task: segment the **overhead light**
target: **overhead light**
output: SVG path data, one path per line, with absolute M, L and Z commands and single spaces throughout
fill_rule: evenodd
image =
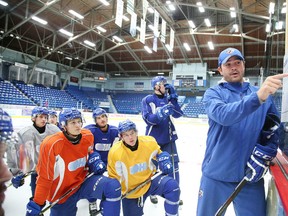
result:
M 205 12 L 205 10 L 202 4 L 202 2 L 197 2 L 196 5 L 197 5 L 199 10 L 201 13 Z
M 100 26 L 99 26 L 95 28 L 99 29 L 98 30 L 104 33 L 107 31 L 107 30 Z
M 235 31 L 236 33 L 239 32 L 239 25 L 237 24 L 233 24 L 234 33 Z
M 154 13 L 154 9 L 152 7 L 148 7 L 149 14 L 150 13 Z
M 84 40 L 84 43 L 92 47 L 95 47 L 96 45 L 96 44 L 88 40 Z
M 209 19 L 207 18 L 205 18 L 204 21 L 207 27 L 211 27 L 211 23 Z
M 165 45 L 169 52 L 173 52 L 173 50 L 169 44 L 165 44 Z
M 67 57 L 64 58 L 71 61 L 73 59 L 70 57 L 65 56 Z
M 106 6 L 110 5 L 110 3 L 108 1 L 104 0 L 100 0 L 100 2 L 101 2 Z
M 115 35 L 114 34 L 113 39 L 115 39 L 117 41 L 121 43 L 122 41 L 123 43 L 123 40 L 117 36 Z
M 125 21 L 129 21 L 129 18 L 127 16 L 123 15 L 122 14 L 122 19 Z
M 284 1 L 283 6 L 281 10 L 281 13 L 284 14 L 286 13 L 286 1 L 285 3 Z
M 119 73 L 117 73 L 113 75 L 117 76 L 121 76 L 121 74 Z
M 183 43 L 184 48 L 188 51 L 191 51 L 191 49 L 189 45 L 187 44 L 189 43 Z
M 4 6 L 8 6 L 8 3 L 4 1 L 0 0 L 0 5 Z
M 59 31 L 64 34 L 70 37 L 73 37 L 73 33 L 70 32 L 64 29 L 60 29 Z
M 149 23 L 148 28 L 150 28 L 153 32 L 154 30 L 154 26 L 150 24 Z
M 188 20 L 188 23 L 191 28 L 195 28 L 196 27 L 193 21 L 192 20 Z
M 213 42 L 209 41 L 207 42 L 209 43 L 207 43 L 210 50 L 214 50 L 214 47 Z
M 231 18 L 235 18 L 236 16 L 235 8 L 233 7 L 231 7 L 230 10 L 230 14 Z
M 265 32 L 266 31 L 268 34 L 271 30 L 271 28 L 270 24 L 266 24 Z
M 284 25 L 283 21 L 278 21 L 277 23 L 276 21 L 275 28 L 277 30 L 281 30 L 283 27 L 283 23 Z
M 160 75 L 164 75 L 164 72 L 159 72 L 156 74 Z
M 141 27 L 137 26 L 136 25 L 136 30 L 141 31 Z
M 176 9 L 174 5 L 173 5 L 171 1 L 166 1 L 166 3 L 168 6 L 168 7 L 171 11 L 175 11 Z
M 36 21 L 44 25 L 46 25 L 48 22 L 47 21 L 36 16 L 32 16 L 31 18 Z
M 82 15 L 78 13 L 73 10 L 71 10 L 67 11 L 76 17 L 80 19 L 84 19 L 84 15 L 83 17 Z
M 152 52 L 152 51 L 148 46 L 144 46 L 144 48 L 147 52 L 151 54 Z
M 274 2 L 270 2 L 269 7 L 269 14 L 274 14 L 275 8 L 275 3 Z

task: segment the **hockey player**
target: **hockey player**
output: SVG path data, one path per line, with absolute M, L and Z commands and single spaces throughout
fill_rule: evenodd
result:
M 154 94 L 146 96 L 142 101 L 142 117 L 147 124 L 146 129 L 146 134 L 154 137 L 160 146 L 162 151 L 166 151 L 171 155 L 173 167 L 173 173 L 169 174 L 178 181 L 178 185 L 180 181 L 179 176 L 179 158 L 175 141 L 178 139 L 174 124 L 171 117 L 176 118 L 182 117 L 183 113 L 179 105 L 177 100 L 178 96 L 174 88 L 171 84 L 168 84 L 166 78 L 162 76 L 155 76 L 151 81 L 151 85 L 154 91 Z M 156 196 L 151 196 L 150 198 L 152 203 L 156 204 L 158 201 Z M 182 205 L 184 201 L 180 200 L 180 205 Z
M 54 110 L 49 110 L 49 116 L 48 121 L 50 124 L 54 124 L 55 125 L 61 130 L 61 126 L 59 122 L 58 121 L 58 115 L 56 111 Z
M 173 172 L 170 156 L 167 152 L 161 151 L 159 146 L 154 138 L 150 136 L 139 136 L 135 125 L 131 120 L 126 120 L 119 123 L 118 129 L 121 140 L 114 144 L 110 150 L 108 156 L 108 173 L 109 177 L 116 178 L 121 182 L 122 190 L 122 195 L 130 191 L 151 177 L 156 170 L 152 160 L 157 160 L 160 168 L 163 173 L 139 189 L 125 197 L 122 201 L 123 215 L 126 216 L 139 216 L 143 215 L 143 206 L 147 197 L 152 194 L 161 196 L 166 199 L 164 204 L 165 210 L 165 215 L 174 216 L 178 215 L 178 211 L 180 190 L 179 186 L 176 180 L 166 175 Z
M 267 77 L 260 88 L 252 86 L 244 80 L 245 63 L 244 58 L 241 52 L 234 48 L 227 48 L 220 53 L 218 60 L 218 70 L 223 77 L 219 84 L 206 90 L 203 100 L 205 104 L 205 108 L 209 119 L 209 127 L 206 144 L 206 150 L 202 166 L 202 175 L 199 193 L 197 211 L 197 216 L 214 216 L 219 208 L 231 194 L 242 179 L 245 177 L 248 182 L 242 189 L 234 201 L 234 208 L 237 215 L 253 216 L 258 215 L 266 215 L 266 206 L 263 175 L 264 176 L 269 166 L 271 160 L 276 156 L 279 138 L 278 137 L 278 130 L 279 120 L 276 108 L 270 95 L 273 94 L 282 86 L 281 79 L 288 76 L 283 74 Z M 269 121 L 266 120 L 271 116 L 275 116 Z
M 15 160 L 13 160 L 13 156 L 11 152 L 7 152 L 7 162 L 14 177 L 12 179 L 12 183 L 15 188 L 21 187 L 24 183 L 25 172 L 31 171 L 35 170 L 38 159 L 40 144 L 44 139 L 44 138 L 61 130 L 53 124 L 47 124 L 48 118 L 49 113 L 47 108 L 43 107 L 35 107 L 32 111 L 31 118 L 33 125 L 26 127 L 22 129 L 17 133 L 19 140 L 17 145 L 19 145 L 14 148 L 20 150 L 20 146 L 24 146 L 25 152 L 25 162 L 24 167 L 17 167 L 20 165 L 15 163 Z M 37 174 L 38 173 L 34 172 L 31 175 L 31 180 L 30 187 L 31 185 L 32 198 L 35 191 L 35 187 Z M 24 168 L 26 170 L 20 170 Z
M 113 143 L 119 140 L 117 127 L 108 124 L 108 118 L 107 114 L 105 110 L 101 108 L 96 108 L 93 112 L 92 116 L 95 122 L 95 124 L 91 124 L 84 127 L 92 132 L 92 133 L 94 137 L 94 146 L 93 150 L 98 152 L 100 155 L 102 160 L 105 164 L 107 167 L 107 163 L 108 153 Z M 91 216 L 95 215 L 95 214 L 97 210 L 97 205 L 96 200 L 88 200 L 90 201 L 89 206 L 89 211 Z
M 1 196 L 0 205 L 0 216 L 4 216 L 5 214 L 2 204 L 4 201 L 5 196 L 4 192 L 5 192 L 7 187 L 6 187 L 5 183 L 10 180 L 12 176 L 8 169 L 8 168 L 3 159 L 7 146 L 13 145 L 14 139 L 13 141 L 12 135 L 13 129 L 11 117 L 1 108 L 0 109 L 0 198 Z
M 60 123 L 64 130 L 48 137 L 42 142 L 40 148 L 39 161 L 36 168 L 38 176 L 35 194 L 34 198 L 27 205 L 26 216 L 32 216 L 39 215 L 42 209 L 45 205 L 46 200 L 53 202 L 59 198 L 59 202 L 50 208 L 51 216 L 75 216 L 77 211 L 77 202 L 81 199 L 101 199 L 102 215 L 107 216 L 119 216 L 120 212 L 120 207 L 121 191 L 119 181 L 106 177 L 101 174 L 107 169 L 98 152 L 93 152 L 93 135 L 88 129 L 82 129 L 83 124 L 82 119 L 81 112 L 73 108 L 64 110 L 60 113 L 59 117 Z M 76 189 L 64 196 L 63 195 L 72 188 Z M 86 177 L 89 172 L 94 174 L 88 178 Z

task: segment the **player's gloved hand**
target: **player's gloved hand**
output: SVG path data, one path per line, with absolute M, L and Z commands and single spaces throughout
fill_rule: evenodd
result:
M 92 152 L 94 153 L 90 153 L 89 155 L 87 164 L 89 168 L 90 172 L 94 172 L 96 175 L 100 175 L 104 173 L 106 171 L 106 167 L 105 163 L 101 160 L 101 157 L 99 153 L 97 152 Z
M 162 107 L 157 108 L 157 109 L 156 113 L 159 120 L 166 119 L 168 116 L 173 114 L 174 110 L 173 111 L 174 106 L 171 104 L 167 104 Z
M 173 86 L 172 85 L 167 83 L 167 84 L 164 85 L 165 89 L 167 90 L 169 95 L 168 96 L 167 98 L 169 99 L 167 100 L 176 99 L 178 98 L 178 96 Z
M 265 175 L 268 170 L 270 163 L 275 157 L 277 153 L 277 146 L 273 145 L 268 145 L 264 146 L 257 143 L 247 163 L 246 170 L 246 179 L 251 182 L 256 182 L 260 180 Z
M 21 172 L 19 173 L 14 177 L 13 177 L 11 181 L 13 186 L 16 188 L 17 188 L 23 185 L 25 181 L 24 180 L 24 174 L 25 173 Z
M 32 200 L 30 200 L 26 207 L 26 216 L 39 216 L 44 205 L 42 206 L 39 205 Z
M 164 174 L 169 174 L 173 172 L 173 166 L 171 162 L 169 153 L 168 153 L 164 151 L 162 152 L 161 153 L 157 155 L 157 159 L 159 167 L 159 168 L 162 172 Z
M 276 115 L 272 113 L 268 114 L 267 114 L 264 125 L 259 138 L 258 143 L 260 143 L 263 145 L 272 145 L 270 144 L 278 145 L 279 143 L 279 130 L 281 122 L 279 117 Z

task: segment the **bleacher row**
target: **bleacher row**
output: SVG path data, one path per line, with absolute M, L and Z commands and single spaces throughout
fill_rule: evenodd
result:
M 78 86 L 69 86 L 64 90 L 60 90 L 43 86 L 38 84 L 34 85 L 28 85 L 21 81 L 14 81 L 0 80 L 0 104 L 9 104 L 31 106 L 45 106 L 51 109 L 58 109 L 75 107 L 83 109 L 92 110 L 100 106 L 101 102 L 109 103 L 109 96 L 111 100 L 117 112 L 117 113 L 130 114 L 141 114 L 141 101 L 148 93 L 116 93 L 110 94 L 94 90 L 88 91 L 79 90 Z M 181 106 L 185 117 L 197 118 L 206 115 L 203 103 L 202 102 L 202 97 L 187 97 L 181 96 L 181 100 L 179 99 L 179 103 Z M 275 104 L 279 111 L 281 110 L 281 94 L 275 94 Z

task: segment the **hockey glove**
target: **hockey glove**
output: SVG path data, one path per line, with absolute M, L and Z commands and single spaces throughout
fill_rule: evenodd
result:
M 176 99 L 178 98 L 178 96 L 174 88 L 171 84 L 165 84 L 164 86 L 168 93 L 169 94 L 167 98 L 169 99 L 167 100 Z
M 106 171 L 106 167 L 105 163 L 101 160 L 101 157 L 99 153 L 97 152 L 92 152 L 94 153 L 90 153 L 88 159 L 88 165 L 90 172 L 94 172 L 96 175 L 100 175 L 104 173 Z
M 172 115 L 174 111 L 173 108 L 174 106 L 171 104 L 167 104 L 162 107 L 157 108 L 157 109 L 156 113 L 159 120 L 165 119 L 170 115 Z
M 24 174 L 25 173 L 21 172 L 18 174 L 14 177 L 13 177 L 11 181 L 13 186 L 16 188 L 17 188 L 23 185 L 25 181 L 24 180 Z
M 38 204 L 31 200 L 30 200 L 26 207 L 26 216 L 36 216 L 40 215 L 41 211 L 44 206 L 44 205 L 42 206 L 38 205 Z
M 159 168 L 162 172 L 164 174 L 169 174 L 173 172 L 173 166 L 171 162 L 169 153 L 168 153 L 164 151 L 163 152 L 157 155 L 157 157 Z

